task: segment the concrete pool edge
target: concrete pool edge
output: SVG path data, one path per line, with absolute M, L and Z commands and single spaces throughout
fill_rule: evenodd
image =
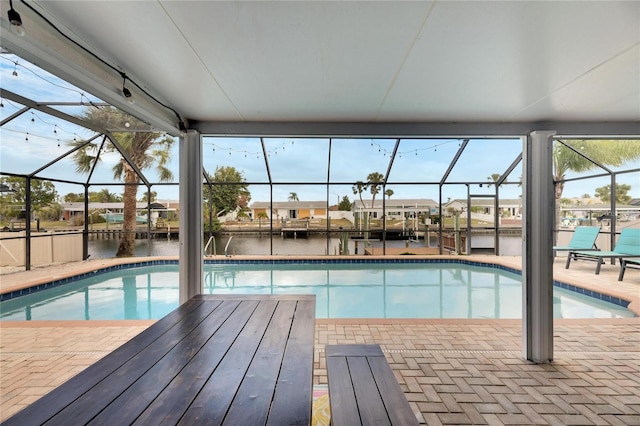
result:
M 439 261 L 448 260 L 454 263 L 471 264 L 493 265 L 520 273 L 522 268 L 520 256 L 485 256 L 477 255 L 463 256 L 447 255 L 407 256 L 400 255 L 394 256 L 378 256 L 361 255 L 357 256 L 236 256 L 229 257 L 221 256 L 206 256 L 202 262 L 211 261 L 218 263 L 256 261 L 268 263 L 272 262 L 291 261 L 300 262 L 304 261 L 323 262 L 339 261 L 349 263 L 359 263 L 365 261 L 400 261 L 410 263 L 428 260 Z M 52 274 L 45 274 L 31 280 L 17 280 L 13 283 L 5 283 L 6 277 L 10 278 L 12 274 L 2 276 L 3 284 L 0 288 L 0 295 L 5 295 L 22 290 L 44 285 L 62 280 L 71 279 L 84 275 L 94 275 L 115 269 L 160 264 L 170 264 L 178 262 L 177 256 L 147 257 L 102 259 L 57 265 Z M 603 301 L 603 298 L 589 293 L 593 293 L 627 302 L 626 308 L 636 316 L 640 316 L 640 291 L 636 288 L 626 292 L 621 288 L 617 288 L 598 281 L 602 276 L 593 274 L 593 278 L 589 279 L 574 270 L 559 269 L 556 264 L 554 271 L 554 283 L 563 283 L 583 290 L 577 292 Z M 46 267 L 41 269 L 46 272 Z
M 520 325 L 522 321 L 518 319 L 476 319 L 454 318 L 316 318 L 316 325 L 368 326 L 373 325 L 432 325 L 436 326 L 445 324 L 450 325 L 515 325 Z M 149 327 L 158 320 L 46 320 L 22 321 L 0 321 L 0 328 L 48 328 L 69 327 L 100 327 L 104 328 L 115 327 Z M 558 326 L 573 325 L 636 325 L 640 323 L 640 316 L 631 318 L 599 318 L 577 319 L 554 319 L 554 325 Z

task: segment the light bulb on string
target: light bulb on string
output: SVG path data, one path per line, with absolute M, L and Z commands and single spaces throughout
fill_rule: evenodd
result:
M 29 137 L 29 133 L 27 132 L 25 137 L 25 141 L 28 142 L 29 140 L 28 135 Z
M 123 79 L 122 93 L 125 98 L 129 104 L 135 104 L 135 99 L 130 91 L 126 86 L 125 84 L 126 84 L 127 77 L 125 73 L 121 73 L 121 75 Z
M 57 125 L 54 125 L 54 128 L 53 133 L 56 134 L 57 134 Z
M 11 29 L 17 36 L 23 37 L 26 33 L 24 28 L 20 14 L 15 10 L 13 9 L 13 5 L 12 0 L 9 1 L 10 8 L 7 15 L 8 19 L 12 26 Z
M 12 73 L 13 77 L 18 77 L 17 67 L 18 63 L 17 60 L 14 64 L 14 69 Z
M 31 122 L 35 122 L 35 117 L 33 112 L 31 112 L 32 117 L 31 118 Z
M 123 88 L 123 94 L 125 98 L 129 104 L 134 104 L 135 102 L 135 100 L 132 95 L 128 88 L 124 87 Z

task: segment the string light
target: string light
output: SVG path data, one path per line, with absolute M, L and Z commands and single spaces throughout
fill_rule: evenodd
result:
M 118 68 L 101 57 L 67 35 L 51 21 L 37 10 L 27 3 L 23 1 L 23 4 L 37 15 L 52 28 L 59 33 L 78 48 L 90 55 L 115 72 L 119 73 L 125 79 L 127 79 L 126 75 Z M 187 130 L 184 121 L 178 112 L 167 104 L 163 103 L 134 81 L 130 80 L 132 84 L 136 86 L 141 92 L 159 105 L 173 112 L 178 120 L 178 127 L 181 133 L 185 133 Z M 13 15 L 9 13 L 9 19 L 14 25 L 18 23 L 14 22 L 14 15 L 16 15 L 21 25 L 21 20 L 17 12 L 13 11 Z M 133 101 L 132 97 L 125 95 L 130 103 Z M 12 4 L 12 0 L 10 0 L 10 7 Z
M 129 104 L 133 104 L 135 103 L 135 99 L 132 95 L 129 89 L 125 86 L 127 78 L 126 74 L 122 73 L 121 72 L 121 76 L 123 77 L 123 84 L 122 91 L 123 95 Z
M 33 122 L 34 118 L 43 123 L 47 125 L 54 126 L 54 128 L 53 133 L 57 135 L 58 133 L 58 129 L 68 134 L 75 134 L 75 132 L 69 130 L 56 123 L 44 119 L 36 112 L 31 111 L 32 117 L 31 121 Z
M 74 92 L 80 94 L 81 99 L 80 100 L 81 105 L 84 105 L 83 97 L 90 104 L 97 107 L 98 106 L 81 91 L 75 88 L 68 86 L 63 85 L 55 82 L 50 79 L 44 77 L 41 73 L 49 74 L 40 69 L 34 70 L 29 67 L 29 66 L 21 64 L 18 60 L 12 60 L 12 59 L 1 54 L 0 59 L 8 61 L 14 64 L 14 70 L 12 74 L 16 78 L 18 75 L 17 68 L 19 67 L 24 70 L 28 71 L 36 77 L 56 87 L 66 90 Z
M 447 141 L 439 143 L 423 148 L 419 148 L 413 149 L 406 151 L 399 151 L 395 154 L 401 159 L 402 154 L 408 154 L 413 152 L 417 157 L 420 150 L 421 151 L 429 151 L 432 149 L 437 153 L 437 147 L 449 144 L 455 141 Z M 381 145 L 372 141 L 371 144 L 372 148 L 374 146 L 378 148 L 378 152 L 382 153 L 385 158 L 387 154 L 391 155 L 392 151 L 387 149 Z M 458 142 L 458 143 L 460 147 L 460 142 Z
M 227 152 L 230 157 L 235 153 L 242 154 L 244 158 L 247 158 L 249 154 L 255 154 L 257 159 L 261 158 L 262 151 L 254 151 L 242 149 L 238 149 L 227 147 L 218 146 L 214 143 L 205 142 L 205 145 L 212 145 L 212 152 L 222 151 Z M 286 151 L 286 143 L 282 143 L 281 145 L 272 150 L 267 150 L 267 155 L 269 158 L 272 154 L 277 156 L 279 151 Z M 295 141 L 291 141 L 292 146 Z
M 12 0 L 9 1 L 10 8 L 8 12 L 8 19 L 12 25 L 11 30 L 17 35 L 21 37 L 25 36 L 25 31 L 20 14 L 14 10 Z
M 25 141 L 31 142 L 36 140 L 55 141 L 60 147 L 61 142 L 59 137 L 51 137 L 44 135 L 32 132 L 26 132 L 19 130 L 13 129 L 4 125 L 1 130 L 4 131 L 15 133 L 19 135 L 24 135 Z
M 242 154 L 244 158 L 247 158 L 249 154 L 255 154 L 257 159 L 262 158 L 262 151 L 257 151 L 220 146 L 212 142 L 204 142 L 211 146 L 214 153 L 221 151 L 227 152 L 230 157 L 235 153 Z M 437 152 L 437 148 L 444 145 L 455 143 L 461 144 L 458 140 L 448 140 L 430 146 L 426 146 L 423 148 L 414 148 L 409 150 L 396 152 L 396 156 L 400 159 L 404 155 L 413 153 L 415 156 L 419 156 L 419 151 L 432 151 Z M 387 149 L 383 146 L 371 139 L 370 146 L 376 148 L 378 152 L 382 154 L 383 157 L 391 156 L 392 150 Z M 267 151 L 267 157 L 277 156 L 280 151 L 286 152 L 286 143 L 281 144 L 281 145 Z M 295 141 L 291 140 L 291 144 L 293 145 Z

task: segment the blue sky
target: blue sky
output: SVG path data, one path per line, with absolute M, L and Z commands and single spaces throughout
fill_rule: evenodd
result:
M 273 183 L 290 183 L 273 187 L 274 201 L 285 201 L 292 191 L 302 200 L 323 200 L 327 197 L 332 204 L 346 194 L 352 201 L 357 198 L 351 190 L 353 182 L 364 180 L 371 172 L 387 173 L 396 139 L 332 139 L 329 167 L 329 138 L 306 139 L 272 138 L 264 140 Z M 0 135 L 0 172 L 31 173 L 67 152 L 69 140 L 90 138 L 93 133 L 47 114 L 35 111 L 28 111 L 2 127 Z M 402 139 L 390 173 L 388 189 L 394 190 L 393 198 L 425 198 L 438 199 L 438 185 L 416 185 L 411 182 L 439 183 L 463 141 L 455 139 Z M 100 102 L 100 100 L 12 55 L 2 54 L 0 58 L 0 81 L 2 88 L 40 102 Z M 504 140 L 481 139 L 471 140 L 446 182 L 485 182 L 492 173 L 504 173 L 521 151 L 520 139 Z M 219 166 L 232 166 L 241 172 L 248 183 L 268 182 L 267 171 L 259 138 L 206 138 L 203 145 L 204 167 L 211 174 Z M 88 176 L 76 174 L 73 159 L 67 158 L 46 169 L 38 175 L 59 179 L 84 182 Z M 576 197 L 586 193 L 593 195 L 596 187 L 610 184 L 608 177 L 567 183 L 564 197 Z M 118 183 L 113 179 L 111 168 L 120 159 L 116 153 L 102 156 L 102 162 L 91 179 L 92 183 Z M 632 185 L 632 197 L 640 198 L 640 178 L 638 173 L 619 176 L 619 182 Z M 465 185 L 445 185 L 442 199 L 466 197 L 467 189 Z M 178 199 L 178 186 L 153 186 L 160 200 Z M 251 185 L 252 201 L 269 201 L 270 192 L 267 185 Z M 21 109 L 22 105 L 4 99 L 0 114 L 2 120 Z M 518 198 L 521 189 L 515 184 L 500 188 L 500 198 Z M 83 192 L 82 185 L 56 183 L 57 192 L 62 196 L 70 192 Z M 169 167 L 173 171 L 176 183 L 178 178 L 178 145 L 176 140 Z M 470 187 L 471 194 L 493 194 L 495 188 L 475 184 Z M 55 106 L 70 115 L 80 115 L 85 107 Z M 508 182 L 518 182 L 523 172 L 520 163 L 509 176 Z M 122 193 L 122 186 L 96 186 L 91 191 L 107 188 L 112 192 Z M 613 170 L 640 168 L 640 162 L 636 161 Z M 150 170 L 146 174 L 150 181 L 157 181 L 156 173 Z M 327 177 L 337 184 L 326 187 Z

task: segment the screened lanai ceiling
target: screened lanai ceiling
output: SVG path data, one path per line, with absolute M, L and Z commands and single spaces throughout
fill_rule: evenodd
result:
M 626 126 L 613 126 L 629 134 L 640 134 L 640 2 L 453 1 L 367 2 L 120 1 L 13 1 L 13 7 L 22 17 L 26 36 L 19 37 L 8 31 L 7 13 L 10 2 L 2 0 L 2 46 L 92 94 L 135 115 L 160 129 L 177 135 L 180 121 L 203 132 L 230 129 L 238 133 L 250 133 L 250 123 L 535 123 L 539 122 L 620 123 Z M 123 82 L 132 93 L 137 103 L 129 105 L 122 95 Z

